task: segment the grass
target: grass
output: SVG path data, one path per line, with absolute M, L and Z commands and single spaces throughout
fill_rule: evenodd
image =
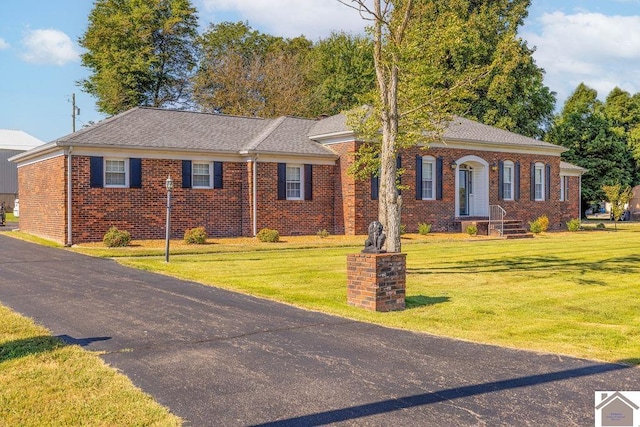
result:
M 562 354 L 600 360 L 640 364 L 640 254 L 637 243 L 640 237 L 640 224 L 619 224 L 617 232 L 546 233 L 527 240 L 494 240 L 457 235 L 407 235 L 402 250 L 407 253 L 407 311 L 391 313 L 376 313 L 348 306 L 346 302 L 346 255 L 360 250 L 362 237 L 331 240 L 308 237 L 276 244 L 245 243 L 234 246 L 231 240 L 211 244 L 202 253 L 188 254 L 189 248 L 176 249 L 183 255 L 173 254 L 169 264 L 151 248 L 141 243 L 140 249 L 122 249 L 117 254 L 122 264 L 271 299 L 309 309 L 388 326 L 510 347 Z M 97 251 L 86 247 L 78 250 L 85 252 Z
M 100 358 L 76 345 L 65 345 L 46 330 L 5 307 L 0 305 L 0 424 L 8 426 L 75 425 L 128 426 L 178 426 L 182 421 L 170 413 L 133 385 L 128 378 L 105 365 Z

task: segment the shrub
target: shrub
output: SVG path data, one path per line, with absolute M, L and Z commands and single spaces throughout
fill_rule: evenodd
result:
M 532 222 L 529 222 L 530 227 L 530 231 L 536 234 L 547 231 L 549 226 L 549 220 L 547 216 L 546 215 L 542 215 Z
M 430 233 L 431 231 L 431 224 L 427 223 L 420 223 L 418 226 L 418 233 L 422 235 L 425 235 Z
M 267 228 L 263 228 L 257 233 L 256 237 L 262 242 L 274 243 L 279 241 L 279 232 L 276 230 Z
M 407 230 L 407 226 L 405 224 L 401 224 L 400 227 L 400 235 L 402 235 L 406 234 Z
M 329 236 L 331 234 L 325 229 L 319 231 L 315 234 L 321 238 L 325 238 Z
M 580 221 L 578 218 L 574 218 L 567 222 L 567 227 L 568 231 L 574 232 L 580 230 L 581 226 Z M 601 228 L 599 226 L 600 224 L 598 224 L 597 228 Z M 604 223 L 603 226 L 602 228 L 604 228 Z
M 115 227 L 111 227 L 105 234 L 103 238 L 103 243 L 108 247 L 123 247 L 128 245 L 131 239 L 130 233 L 125 230 L 120 230 Z
M 531 232 L 535 234 L 538 234 L 542 232 L 542 227 L 539 221 L 537 220 L 536 220 L 532 222 L 529 222 L 529 227 Z
M 186 230 L 184 236 L 184 241 L 189 244 L 202 244 L 206 243 L 207 235 L 205 228 L 201 226 L 202 227 L 198 227 Z
M 598 229 L 604 229 L 606 228 L 604 223 L 601 222 L 597 224 L 596 227 Z
M 466 228 L 466 232 L 471 236 L 476 236 L 478 232 L 478 229 L 476 225 L 468 225 Z

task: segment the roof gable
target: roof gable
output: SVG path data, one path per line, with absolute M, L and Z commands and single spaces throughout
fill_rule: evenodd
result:
M 0 129 L 0 149 L 4 150 L 19 151 L 27 151 L 43 144 L 44 142 L 20 130 L 12 130 Z

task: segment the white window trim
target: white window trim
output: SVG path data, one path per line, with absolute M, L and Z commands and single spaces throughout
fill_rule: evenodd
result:
M 541 191 L 540 197 L 539 198 L 536 190 L 535 192 L 535 201 L 545 201 L 545 196 L 546 192 L 545 185 L 546 178 L 545 171 L 545 165 L 542 163 L 535 163 L 535 180 L 538 176 L 538 171 L 540 171 L 540 175 L 541 181 L 540 185 Z M 534 181 L 534 185 L 537 191 L 538 183 Z
M 285 184 L 286 200 L 304 200 L 305 177 L 304 174 L 304 165 L 300 164 L 286 164 L 285 173 Z M 298 168 L 300 172 L 300 197 L 293 197 L 289 196 L 288 191 L 288 186 L 289 182 L 287 173 L 289 168 Z
M 568 201 L 567 193 L 568 187 L 569 186 L 565 184 L 568 184 L 569 176 L 565 175 L 561 175 L 560 178 L 560 201 Z
M 515 199 L 514 196 L 514 184 L 515 170 L 515 166 L 514 162 L 508 160 L 503 162 L 503 173 L 502 177 L 503 181 L 503 185 L 505 184 L 509 184 L 509 190 L 510 194 L 508 197 L 503 187 L 503 200 L 507 200 L 511 201 Z M 511 173 L 510 178 L 510 182 L 506 182 L 506 177 L 507 175 L 505 170 L 510 169 Z
M 422 156 L 422 180 L 421 184 L 422 188 L 421 197 L 422 195 L 422 200 L 436 200 L 436 161 L 435 157 L 429 156 Z M 424 173 L 426 169 L 425 166 L 429 164 L 431 165 L 431 191 L 432 197 L 425 197 L 425 175 Z
M 130 179 L 129 172 L 130 174 L 129 162 L 129 158 L 123 158 L 107 157 L 103 159 L 103 178 L 104 188 L 129 188 L 130 183 Z M 116 185 L 107 183 L 107 161 L 115 161 L 124 162 L 124 171 L 125 181 L 124 185 Z
M 213 162 L 199 161 L 192 161 L 191 171 L 192 189 L 209 189 L 213 188 Z M 195 180 L 194 178 L 196 174 L 194 173 L 195 165 L 203 165 L 205 164 L 209 166 L 209 184 L 205 186 L 195 184 Z

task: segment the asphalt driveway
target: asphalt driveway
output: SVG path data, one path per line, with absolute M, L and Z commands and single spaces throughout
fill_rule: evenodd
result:
M 29 317 L 71 343 L 81 344 L 88 350 L 106 351 L 103 359 L 129 376 L 134 383 L 193 426 L 294 425 L 485 425 L 594 425 L 594 392 L 600 390 L 640 390 L 640 368 L 488 346 L 385 328 L 302 310 L 281 304 L 123 267 L 110 260 L 91 258 L 60 249 L 46 248 L 0 235 L 0 302 Z

